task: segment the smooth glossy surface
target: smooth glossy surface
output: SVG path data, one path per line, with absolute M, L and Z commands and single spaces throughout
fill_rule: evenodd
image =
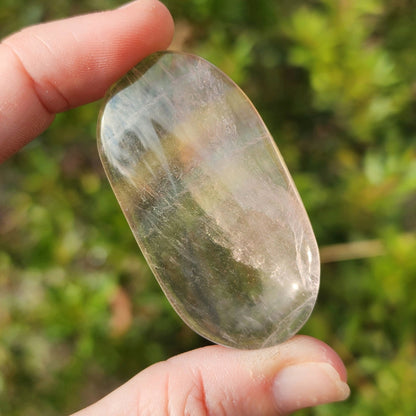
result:
M 287 169 L 265 125 L 248 99 L 230 79 L 210 63 L 198 57 L 181 53 L 161 52 L 145 59 L 109 91 L 98 122 L 99 152 L 109 180 L 136 239 L 148 263 L 173 307 L 189 326 L 203 336 L 217 343 L 240 348 L 260 348 L 282 342 L 298 331 L 308 318 L 315 303 L 319 285 L 319 257 L 316 242 L 307 215 Z

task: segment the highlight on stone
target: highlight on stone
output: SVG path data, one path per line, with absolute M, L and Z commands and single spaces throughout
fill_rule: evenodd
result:
M 213 342 L 233 347 L 249 349 L 267 347 L 285 341 L 299 330 L 311 314 L 318 293 L 320 268 L 318 248 L 307 214 L 288 170 L 271 136 L 255 108 L 239 87 L 217 68 L 202 58 L 189 54 L 173 52 L 158 52 L 145 59 L 121 79 L 107 94 L 98 122 L 98 148 L 105 171 L 126 218 L 142 252 L 164 292 L 175 310 L 192 329 Z

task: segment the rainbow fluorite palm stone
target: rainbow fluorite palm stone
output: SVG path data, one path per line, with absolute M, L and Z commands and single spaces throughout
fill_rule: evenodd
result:
M 318 292 L 320 268 L 317 244 L 306 212 L 285 164 L 264 123 L 247 97 L 224 73 L 202 58 L 184 53 L 158 52 L 143 60 L 113 87 L 107 95 L 98 122 L 99 153 L 109 180 L 132 231 L 149 265 L 174 309 L 191 328 L 211 341 L 228 346 L 251 349 L 270 346 L 284 341 L 297 332 L 307 320 L 314 306 Z

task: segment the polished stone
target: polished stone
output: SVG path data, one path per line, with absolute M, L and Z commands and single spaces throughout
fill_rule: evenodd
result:
M 221 71 L 201 58 L 183 53 L 159 52 L 142 61 L 112 88 L 107 95 L 99 118 L 98 131 L 99 152 L 108 178 L 135 237 L 148 263 L 172 306 L 187 324 L 198 333 L 216 343 L 241 348 L 260 348 L 282 342 L 296 333 L 307 320 L 315 304 L 319 285 L 319 255 L 313 231 L 298 193 L 282 158 L 260 116 L 243 92 Z

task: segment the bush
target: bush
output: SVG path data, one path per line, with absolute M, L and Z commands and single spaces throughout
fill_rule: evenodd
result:
M 334 347 L 347 364 L 352 395 L 347 402 L 299 412 L 310 415 L 416 415 L 413 387 L 416 383 L 416 342 L 415 338 L 416 248 L 416 124 L 415 111 L 416 36 L 412 1 L 353 0 L 347 1 L 319 0 L 290 1 L 256 0 L 166 0 L 177 22 L 176 47 L 202 55 L 227 72 L 248 94 L 261 113 L 288 164 L 311 219 L 322 251 L 322 284 L 317 306 L 303 332 L 318 337 Z M 141 256 L 100 167 L 95 144 L 95 126 L 99 105 L 94 103 L 58 116 L 50 129 L 2 166 L 0 233 L 0 415 L 47 415 L 68 413 L 97 399 L 151 363 L 206 343 L 181 323 L 165 299 Z M 27 1 L 7 1 L 0 11 L 0 32 L 2 36 L 25 25 L 117 5 L 114 0 Z

